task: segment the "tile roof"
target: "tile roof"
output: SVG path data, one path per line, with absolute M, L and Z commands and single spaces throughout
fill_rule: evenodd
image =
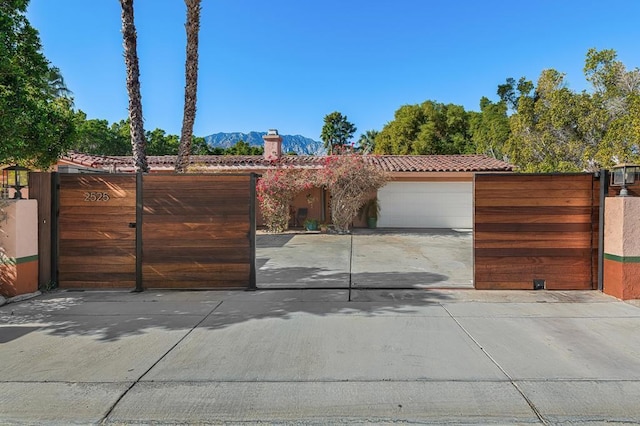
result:
M 456 172 L 497 171 L 513 171 L 513 165 L 484 155 L 366 155 L 368 162 L 379 167 L 388 172 Z M 241 171 L 265 170 L 275 165 L 276 163 L 261 156 L 230 156 L 216 155 L 200 156 L 194 155 L 190 157 L 190 165 L 204 170 Z M 90 168 L 114 172 L 132 172 L 134 168 L 131 156 L 101 156 L 84 154 L 76 152 L 70 152 L 62 157 L 63 161 Z M 293 167 L 318 168 L 323 165 L 324 156 L 282 156 L 278 164 Z M 147 160 L 152 171 L 172 171 L 176 160 L 176 156 L 148 156 Z
M 514 166 L 503 161 L 484 155 L 382 155 L 378 156 L 370 156 L 370 162 L 389 172 L 464 172 L 487 171 L 512 171 Z

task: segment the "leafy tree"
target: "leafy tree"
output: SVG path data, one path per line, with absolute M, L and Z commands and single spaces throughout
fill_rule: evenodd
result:
M 386 124 L 382 130 L 376 137 L 375 153 L 380 154 L 408 155 L 439 154 L 455 154 L 470 153 L 475 151 L 469 132 L 469 115 L 462 106 L 451 104 L 447 105 L 431 101 L 427 101 L 419 105 L 404 105 L 395 112 L 394 120 Z
M 190 146 L 192 142 L 193 133 L 193 129 L 196 113 L 197 84 L 198 76 L 198 42 L 200 23 L 201 0 L 184 0 L 187 8 L 186 33 L 187 38 L 186 49 L 185 74 L 185 98 L 183 120 L 178 155 L 175 166 L 176 173 L 185 173 L 189 162 Z
M 191 149 L 191 154 L 196 155 L 222 155 L 225 149 L 219 148 L 212 148 L 208 145 L 203 137 L 196 137 L 194 136 L 192 140 Z
M 598 51 L 594 49 L 590 49 L 587 54 L 584 71 L 587 78 L 594 86 L 593 109 L 600 112 L 598 123 L 603 138 L 595 156 L 598 164 L 608 167 L 620 162 L 640 160 L 640 70 L 636 68 L 632 70 L 627 70 L 626 66 L 617 59 L 617 53 L 613 50 Z
M 579 171 L 584 167 L 586 150 L 576 121 L 577 113 L 581 106 L 581 98 L 566 87 L 564 74 L 552 69 L 543 71 L 537 83 L 535 97 L 519 97 L 517 113 L 512 116 L 511 125 L 512 134 L 508 146 L 509 158 L 523 170 L 528 172 Z
M 599 51 L 594 48 L 590 48 L 587 53 L 585 63 L 583 70 L 586 78 L 592 85 L 596 93 L 610 97 L 616 97 L 619 93 L 619 82 L 620 74 L 626 71 L 623 64 L 617 60 L 617 54 L 615 50 L 610 49 Z
M 330 155 L 341 151 L 353 136 L 357 129 L 353 124 L 349 122 L 346 115 L 343 116 L 340 112 L 335 111 L 329 114 L 324 117 L 324 123 L 320 137 L 324 143 L 325 148 Z
M 638 69 L 629 70 L 618 60 L 615 50 L 598 51 L 592 48 L 586 55 L 584 73 L 593 86 L 593 93 L 575 93 L 567 87 L 564 74 L 552 69 L 542 71 L 532 94 L 525 90 L 518 98 L 517 109 L 510 119 L 511 135 L 506 146 L 506 152 L 510 161 L 524 171 L 536 172 L 593 170 L 602 167 L 609 167 L 621 161 L 638 161 L 640 157 L 640 73 Z
M 133 4 L 134 0 L 120 0 L 122 12 L 121 16 L 125 63 L 126 67 L 126 83 L 129 99 L 130 140 L 131 140 L 134 164 L 136 171 L 148 172 L 149 170 L 146 155 L 146 145 L 143 119 L 139 77 L 139 64 L 137 52 L 137 36 L 134 21 L 134 9 Z
M 497 93 L 500 98 L 511 111 L 516 111 L 518 108 L 519 99 L 524 98 L 531 97 L 534 89 L 534 84 L 529 80 L 522 76 L 517 83 L 513 77 L 509 77 L 504 84 L 498 86 Z
M 510 135 L 510 128 L 509 119 L 507 115 L 507 106 L 505 101 L 501 101 L 494 103 L 484 96 L 480 101 L 480 113 L 474 112 L 470 114 L 469 124 L 471 137 L 476 153 L 485 154 L 501 160 L 504 159 L 504 147 Z
M 37 30 L 32 27 L 25 15 L 29 0 L 6 0 L 0 3 L 0 137 L 3 141 L 0 145 L 0 163 L 16 163 L 31 167 L 46 169 L 57 160 L 61 153 L 68 149 L 75 135 L 74 117 L 71 109 L 72 100 L 55 92 L 50 76 L 56 69 L 51 66 L 43 54 Z
M 131 155 L 131 145 L 129 139 L 129 127 L 128 122 L 123 120 L 121 126 L 116 125 L 110 126 L 107 120 L 93 119 L 87 120 L 86 114 L 80 110 L 75 114 L 76 126 L 76 137 L 74 143 L 70 148 L 83 153 L 98 155 Z M 126 126 L 125 131 L 120 131 L 119 129 Z
M 152 131 L 146 133 L 147 145 L 147 151 L 149 155 L 154 155 L 158 156 L 167 155 L 177 155 L 178 151 L 179 141 L 177 135 L 166 135 L 164 130 L 157 128 Z
M 236 144 L 224 150 L 223 155 L 262 155 L 264 151 L 263 147 L 256 146 L 252 146 L 248 143 L 240 139 Z

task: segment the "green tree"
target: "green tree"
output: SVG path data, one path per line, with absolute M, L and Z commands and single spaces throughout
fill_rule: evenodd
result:
M 587 78 L 594 86 L 593 109 L 600 112 L 595 125 L 600 125 L 598 135 L 602 134 L 602 140 L 595 156 L 597 163 L 608 168 L 617 163 L 629 161 L 640 161 L 640 124 L 639 119 L 640 107 L 640 72 L 638 68 L 627 70 L 626 66 L 618 60 L 616 50 L 602 50 L 590 49 L 587 54 L 584 71 Z
M 325 148 L 329 154 L 339 153 L 345 146 L 353 136 L 357 129 L 353 124 L 348 121 L 347 116 L 336 111 L 329 114 L 324 117 L 324 123 L 320 137 L 323 142 Z
M 248 143 L 240 139 L 236 144 L 224 150 L 224 155 L 263 155 L 264 147 L 252 146 Z
M 86 114 L 80 110 L 75 114 L 76 126 L 76 137 L 74 143 L 70 148 L 83 153 L 98 155 L 116 155 L 118 156 L 131 155 L 131 144 L 129 138 L 129 128 L 128 121 L 122 121 L 121 127 L 126 128 L 122 132 L 119 126 L 115 125 L 110 126 L 107 120 L 95 119 L 87 119 Z
M 130 139 L 132 147 L 134 164 L 136 171 L 148 172 L 149 170 L 146 155 L 146 144 L 143 119 L 139 77 L 139 64 L 137 52 L 137 35 L 134 20 L 134 9 L 133 4 L 134 0 L 120 0 L 122 12 L 121 16 L 125 63 L 126 67 L 126 84 L 128 93 L 129 101 Z
M 165 155 L 177 155 L 178 152 L 179 140 L 177 135 L 167 135 L 164 130 L 157 128 L 146 133 L 147 145 L 147 151 L 148 155 L 160 156 Z
M 489 155 L 497 159 L 504 159 L 504 147 L 510 135 L 510 128 L 509 119 L 507 115 L 507 106 L 505 101 L 501 101 L 494 103 L 484 96 L 480 101 L 480 113 L 470 113 L 469 124 L 471 137 L 476 153 Z
M 223 151 L 221 148 L 219 153 L 212 152 L 215 149 L 210 148 L 206 141 L 203 137 L 196 137 L 194 136 L 192 140 L 191 149 L 191 154 L 196 155 L 219 155 L 223 153 Z
M 517 111 L 520 98 L 531 97 L 534 90 L 534 85 L 532 81 L 528 80 L 524 77 L 522 77 L 517 81 L 513 78 L 509 76 L 504 84 L 498 86 L 497 93 L 500 98 L 511 111 Z
M 185 97 L 182 127 L 177 159 L 175 166 L 176 172 L 181 173 L 186 172 L 189 161 L 189 157 L 191 150 L 190 146 L 192 142 L 193 134 L 193 128 L 195 120 L 196 112 L 198 69 L 198 42 L 200 23 L 201 0 L 185 0 L 187 11 L 187 19 L 185 24 L 187 41 L 186 46 L 185 77 Z
M 475 148 L 471 139 L 469 128 L 470 115 L 466 112 L 462 106 L 451 104 L 446 105 L 432 101 L 427 101 L 419 105 L 404 105 L 397 110 L 392 121 L 386 124 L 382 130 L 376 137 L 375 153 L 380 154 L 409 155 L 442 154 L 459 154 L 475 152 Z
M 359 137 L 358 143 L 361 151 L 366 154 L 373 152 L 375 148 L 375 140 L 379 132 L 376 130 L 368 130 Z
M 66 98 L 72 101 L 72 96 L 73 94 L 71 90 L 69 90 L 65 83 L 64 79 L 59 68 L 51 66 L 49 69 L 47 77 L 48 82 L 49 92 L 53 97 L 58 98 Z
M 582 119 L 594 113 L 591 95 L 586 93 L 576 94 L 567 87 L 564 74 L 552 69 L 543 71 L 538 79 L 534 97 L 520 97 L 518 105 L 518 111 L 510 118 L 511 134 L 507 146 L 507 153 L 510 160 L 524 172 L 573 172 L 589 169 L 593 163 L 594 154 L 598 149 L 599 137 L 589 137 L 589 133 L 593 131 L 593 121 Z
M 591 170 L 611 166 L 619 162 L 640 160 L 640 71 L 636 68 L 630 71 L 618 59 L 615 51 L 590 49 L 586 56 L 584 71 L 586 77 L 593 87 L 593 92 L 575 93 L 567 87 L 564 74 L 552 69 L 543 70 L 532 93 L 526 90 L 518 96 L 517 110 L 510 118 L 511 134 L 506 145 L 508 159 L 523 171 L 538 172 Z
M 61 96 L 55 92 L 50 76 L 56 70 L 43 55 L 38 33 L 31 25 L 25 15 L 29 0 L 6 0 L 0 3 L 0 137 L 3 141 L 0 145 L 0 163 L 16 163 L 31 167 L 45 169 L 55 162 L 63 152 L 67 150 L 75 136 L 75 123 L 72 108 L 72 99 Z

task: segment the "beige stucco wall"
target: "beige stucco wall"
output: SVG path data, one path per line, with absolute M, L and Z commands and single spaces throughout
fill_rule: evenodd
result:
M 25 257 L 33 256 L 38 254 L 38 227 L 37 204 L 37 200 L 8 200 L 6 205 L 3 209 L 5 213 L 0 218 L 2 221 L 0 224 L 0 245 L 4 250 L 6 256 L 17 259 Z
M 617 256 L 635 257 L 640 255 L 640 197 L 607 197 L 605 200 L 605 221 L 604 244 L 604 253 L 611 254 Z

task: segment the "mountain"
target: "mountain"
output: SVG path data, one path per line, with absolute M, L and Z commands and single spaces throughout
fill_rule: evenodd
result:
M 253 131 L 248 133 L 242 133 L 238 132 L 230 133 L 217 133 L 204 137 L 206 142 L 211 146 L 216 147 L 229 148 L 241 140 L 245 141 L 252 146 L 264 146 L 262 136 L 266 135 L 266 132 L 257 132 Z M 321 155 L 325 153 L 324 147 L 324 143 L 299 135 L 279 135 L 283 137 L 282 152 L 285 154 L 289 152 L 295 152 L 299 155 Z

